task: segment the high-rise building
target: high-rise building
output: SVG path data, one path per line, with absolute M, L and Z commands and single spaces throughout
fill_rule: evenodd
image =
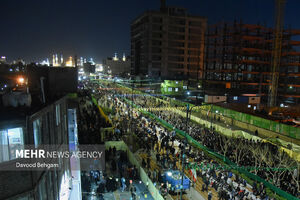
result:
M 147 11 L 133 21 L 131 25 L 131 63 L 132 73 L 135 75 L 147 75 L 150 77 L 161 77 L 164 79 L 174 78 L 181 79 L 199 79 L 202 77 L 204 50 L 204 37 L 207 23 L 207 19 L 203 17 L 190 15 L 185 8 L 171 7 L 167 7 L 165 1 L 161 0 L 161 6 L 159 11 Z

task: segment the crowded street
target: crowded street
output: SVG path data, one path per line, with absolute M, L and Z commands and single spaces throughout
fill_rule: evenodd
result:
M 170 106 L 166 103 L 150 96 L 138 94 L 129 94 L 130 90 L 122 89 L 113 83 L 104 83 L 107 85 L 99 84 L 87 84 L 86 86 L 97 100 L 99 105 L 110 110 L 109 117 L 112 121 L 116 131 L 105 134 L 105 137 L 110 140 L 120 140 L 126 136 L 132 137 L 134 134 L 136 144 L 142 165 L 153 182 L 165 196 L 170 195 L 176 195 L 175 189 L 168 187 L 168 185 L 162 183 L 162 173 L 166 170 L 175 169 L 182 170 L 182 154 L 184 154 L 185 174 L 192 180 L 195 191 L 193 194 L 201 195 L 204 199 L 208 198 L 215 199 L 270 199 L 267 194 L 265 186 L 262 183 L 254 182 L 250 184 L 235 171 L 219 162 L 210 156 L 205 152 L 191 145 L 184 139 L 177 136 L 175 129 L 177 129 L 185 131 L 185 118 L 170 110 L 167 112 L 150 108 L 165 108 Z M 242 167 L 246 167 L 253 166 L 249 170 L 263 178 L 270 181 L 275 185 L 292 194 L 297 196 L 297 181 L 293 170 L 288 170 L 284 171 L 279 174 L 271 167 L 284 167 L 289 162 L 291 167 L 295 164 L 293 160 L 279 151 L 276 146 L 268 143 L 262 143 L 255 141 L 251 141 L 241 138 L 237 138 L 229 139 L 217 132 L 191 121 L 189 124 L 188 134 L 203 145 L 211 150 L 227 157 L 233 162 Z M 142 108 L 146 108 L 150 112 L 174 127 L 171 130 L 163 126 L 155 120 L 140 112 Z M 88 137 L 93 141 L 97 140 L 92 133 L 95 127 L 100 122 L 93 123 L 92 119 L 87 119 L 92 124 L 84 127 L 91 132 L 92 137 Z M 272 157 L 273 163 L 268 162 L 268 160 L 259 159 L 257 154 L 263 152 L 268 157 Z M 189 189 L 184 195 L 192 195 Z M 191 170 L 195 170 L 196 176 L 192 175 Z M 192 169 L 191 164 L 199 167 Z M 282 161 L 281 157 L 285 157 L 287 159 Z M 100 121 L 105 128 L 106 124 Z M 264 170 L 268 167 L 270 170 Z M 96 116 L 94 112 L 92 116 Z M 258 166 L 261 168 L 254 168 Z

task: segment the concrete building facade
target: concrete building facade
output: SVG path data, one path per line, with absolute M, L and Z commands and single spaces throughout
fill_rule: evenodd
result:
M 39 149 L 45 147 L 42 145 L 48 145 L 54 148 L 53 150 L 57 152 L 62 152 L 69 148 L 69 140 L 75 141 L 69 135 L 68 127 L 75 127 L 70 123 L 77 123 L 73 120 L 68 120 L 68 112 L 76 113 L 76 106 L 71 107 L 69 98 L 66 94 L 77 92 L 77 69 L 42 67 L 36 67 L 26 66 L 26 73 L 22 74 L 22 84 L 17 81 L 21 78 L 19 73 L 13 73 L 5 74 L 5 78 L 10 78 L 18 83 L 7 86 L 7 90 L 0 94 L 0 199 L 11 200 L 26 200 L 47 199 L 52 200 L 67 199 L 72 191 L 72 179 L 70 158 L 53 158 L 53 163 L 59 163 L 59 167 L 48 169 L 46 168 L 38 169 L 34 167 L 16 169 L 18 163 L 25 164 L 35 160 L 30 159 L 18 158 L 15 150 L 27 150 L 31 146 Z M 64 85 L 58 88 L 54 85 Z
M 164 79 L 199 79 L 202 77 L 204 52 L 204 37 L 207 23 L 207 19 L 203 17 L 188 15 L 186 8 L 171 7 L 167 7 L 165 1 L 161 0 L 161 7 L 159 11 L 147 11 L 133 21 L 131 25 L 131 69 L 133 75 L 147 75 L 150 77 L 160 77 Z
M 11 149 L 17 143 L 20 145 L 40 145 L 44 144 L 57 145 L 68 145 L 67 108 L 67 97 L 62 98 L 32 114 L 24 114 L 29 111 L 21 113 L 19 110 L 17 115 L 11 110 L 5 110 L 6 116 L 12 116 L 0 120 L 0 130 L 1 146 L 0 167 L 6 168 L 10 165 L 14 165 L 18 160 L 12 153 Z M 65 162 L 65 159 L 61 159 L 61 168 L 56 170 L 52 170 L 12 171 L 0 171 L 0 199 L 15 199 L 19 200 L 44 199 L 49 199 L 53 200 L 60 199 L 69 192 L 69 189 L 72 185 L 70 166 L 70 162 Z M 6 145 L 5 145 L 7 139 L 9 151 L 5 151 Z M 12 145 L 11 141 L 15 141 Z M 11 166 L 13 169 L 15 166 Z

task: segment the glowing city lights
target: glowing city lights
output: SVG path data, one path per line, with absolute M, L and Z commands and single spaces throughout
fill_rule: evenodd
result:
M 23 77 L 19 77 L 17 81 L 18 81 L 19 84 L 24 84 L 25 80 Z

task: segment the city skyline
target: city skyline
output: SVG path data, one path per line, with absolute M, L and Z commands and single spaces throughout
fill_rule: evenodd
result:
M 27 2 L 5 1 L 2 2 L 2 7 L 6 8 L 1 12 L 2 24 L 0 54 L 7 57 L 8 61 L 15 60 L 19 58 L 23 59 L 27 62 L 34 62 L 42 60 L 57 52 L 61 52 L 65 55 L 89 57 L 94 57 L 96 62 L 100 62 L 105 58 L 117 52 L 129 55 L 130 51 L 130 23 L 138 16 L 147 10 L 159 10 L 160 0 L 148 1 L 142 1 L 132 0 L 130 1 L 111 1 L 107 2 L 91 1 L 82 3 L 78 1 L 25 1 Z M 258 23 L 265 24 L 269 27 L 273 27 L 274 0 L 269 0 L 263 1 L 255 0 L 235 1 L 237 0 L 226 1 L 214 0 L 209 2 L 197 1 L 193 0 L 188 3 L 178 0 L 172 1 L 168 0 L 167 5 L 187 8 L 190 14 L 207 17 L 209 25 L 224 20 L 226 21 L 241 20 L 246 23 Z M 300 24 L 295 17 L 297 13 L 296 9 L 300 3 L 295 0 L 290 0 L 286 2 L 285 17 L 285 27 L 290 27 L 294 29 L 299 29 Z
M 88 200 L 137 199 L 141 200 L 232 199 L 280 199 L 300 200 L 300 22 L 297 17 L 300 0 L 139 0 L 119 1 L 79 0 L 1 0 L 0 63 L 0 200 Z

